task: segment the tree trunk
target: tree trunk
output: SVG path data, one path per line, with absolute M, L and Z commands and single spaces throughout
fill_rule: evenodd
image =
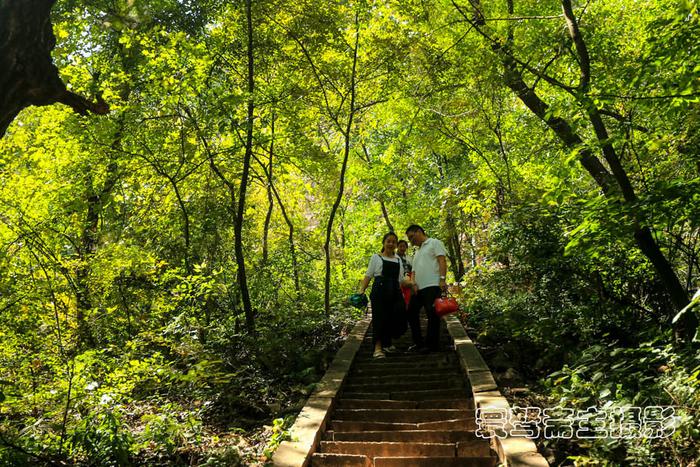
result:
M 270 179 L 270 185 L 284 219 L 288 226 L 289 231 L 288 238 L 290 249 L 290 253 L 292 265 L 292 270 L 297 298 L 300 294 L 300 283 L 298 266 L 297 261 L 294 237 L 294 226 L 278 193 Z
M 459 235 L 456 231 L 455 223 L 454 219 L 449 212 L 446 219 L 448 234 L 447 244 L 450 255 L 450 262 L 453 273 L 457 282 L 460 282 L 465 273 L 465 269 L 462 256 L 461 245 L 459 239 Z
M 346 126 L 343 132 L 344 140 L 344 151 L 343 160 L 341 168 L 339 188 L 336 198 L 331 210 L 326 230 L 326 238 L 324 243 L 325 263 L 324 296 L 324 311 L 328 317 L 330 314 L 330 290 L 331 268 L 331 256 L 330 247 L 334 218 L 343 196 L 345 183 L 345 175 L 350 152 L 352 126 L 355 113 L 356 85 L 356 74 L 359 40 L 359 14 L 356 12 L 355 21 L 355 41 L 353 55 L 353 62 L 351 75 L 349 112 Z
M 390 220 L 386 206 L 383 200 L 379 198 L 379 201 L 383 217 L 385 221 L 390 232 L 396 232 L 396 231 Z
M 185 244 L 184 255 L 185 267 L 188 274 L 192 274 L 192 267 L 190 257 L 190 245 L 191 241 L 189 213 L 188 213 L 187 208 L 181 194 L 178 186 L 178 182 L 174 177 L 170 176 L 163 170 L 163 174 L 168 180 L 172 186 L 177 201 L 180 208 L 183 220 L 183 235 Z
M 272 192 L 273 163 L 275 128 L 275 113 L 273 109 L 271 117 L 271 137 L 269 153 L 268 171 L 267 197 L 268 201 L 268 209 L 265 218 L 262 245 L 262 264 L 266 265 L 268 261 L 268 246 L 269 228 L 273 211 L 274 203 L 274 198 Z
M 86 199 L 87 209 L 80 242 L 80 265 L 77 269 L 75 277 L 76 295 L 76 317 L 79 341 L 92 347 L 96 344 L 95 339 L 86 320 L 86 315 L 93 307 L 90 290 L 89 276 L 91 269 L 91 261 L 97 251 L 99 239 L 98 235 L 99 223 L 105 203 L 116 185 L 119 177 L 116 159 L 111 158 L 107 168 L 107 175 L 103 187 L 98 191 L 94 186 L 92 174 L 89 167 L 86 176 Z M 116 153 L 121 150 L 122 137 L 125 125 L 124 114 L 119 117 L 119 126 L 111 144 L 111 150 Z
M 4 136 L 7 128 L 21 110 L 30 105 L 42 106 L 60 102 L 70 106 L 77 112 L 84 115 L 90 112 L 104 115 L 109 110 L 106 104 L 98 99 L 98 103 L 93 103 L 82 97 L 67 90 L 65 84 L 60 80 L 58 71 L 51 58 L 51 52 L 55 45 L 55 39 L 50 18 L 50 12 L 55 0 L 0 0 L 0 137 Z
M 248 288 L 242 240 L 242 232 L 245 210 L 245 201 L 250 165 L 252 156 L 254 112 L 254 74 L 253 51 L 253 28 L 252 23 L 251 0 L 246 0 L 247 40 L 247 48 L 248 70 L 247 76 L 248 86 L 246 136 L 246 144 L 238 200 L 238 210 L 234 227 L 235 235 L 235 248 L 238 271 L 238 279 L 244 311 L 247 330 L 250 334 L 255 332 L 255 320 Z

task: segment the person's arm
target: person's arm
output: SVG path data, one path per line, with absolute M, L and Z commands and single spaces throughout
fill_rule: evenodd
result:
M 442 291 L 447 289 L 446 279 L 447 267 L 446 258 L 443 254 L 437 257 L 439 269 L 440 280 L 439 284 Z
M 373 255 L 371 256 L 367 271 L 365 275 L 361 281 L 359 286 L 358 293 L 363 294 L 367 288 L 372 278 L 376 273 L 380 272 L 381 265 L 381 261 L 379 258 L 379 264 L 377 264 L 377 259 L 374 258 L 378 255 Z
M 447 252 L 443 244 L 440 240 L 434 239 L 431 245 L 433 253 L 438 263 L 439 275 L 439 285 L 442 290 L 445 291 L 447 290 L 446 278 L 447 270 L 447 264 L 446 260 Z
M 368 286 L 371 279 L 369 276 L 364 276 L 360 283 L 359 290 L 358 288 L 358 293 L 363 294 L 364 294 Z

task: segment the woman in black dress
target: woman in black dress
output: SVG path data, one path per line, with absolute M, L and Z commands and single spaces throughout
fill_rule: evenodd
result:
M 372 255 L 367 272 L 360 285 L 359 293 L 364 294 L 371 280 L 374 279 L 370 297 L 372 309 L 372 323 L 374 343 L 374 358 L 385 358 L 385 352 L 391 352 L 396 350 L 391 343 L 392 337 L 397 337 L 406 330 L 405 306 L 401 290 L 401 283 L 404 277 L 403 263 L 395 253 L 398 241 L 397 234 L 390 232 L 383 236 L 381 253 Z

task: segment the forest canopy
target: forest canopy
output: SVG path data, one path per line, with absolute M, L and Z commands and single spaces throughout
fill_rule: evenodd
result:
M 36 1 L 31 15 L 13 0 L 0 0 L 1 135 L 0 153 L 0 462 L 16 466 L 33 463 L 226 465 L 263 463 L 273 452 L 359 314 L 347 302 L 385 234 L 418 223 L 448 248 L 449 282 L 459 286 L 465 321 L 487 351 L 492 350 L 546 401 L 580 407 L 611 405 L 674 405 L 682 421 L 673 437 L 665 440 L 603 440 L 539 446 L 556 462 L 689 465 L 697 456 L 700 370 L 695 293 L 700 272 L 700 20 L 697 0 L 360 0 L 356 1 L 82 0 Z

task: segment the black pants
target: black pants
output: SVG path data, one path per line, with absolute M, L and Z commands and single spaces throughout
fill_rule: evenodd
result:
M 441 290 L 439 286 L 427 287 L 418 291 L 417 295 L 412 296 L 409 304 L 408 315 L 408 319 L 412 334 L 413 343 L 420 347 L 424 345 L 420 328 L 420 309 L 425 307 L 428 323 L 425 344 L 428 348 L 435 350 L 439 345 L 439 338 L 440 318 L 435 314 L 434 305 L 434 300 L 441 296 Z
M 406 328 L 405 313 L 405 303 L 398 285 L 398 281 L 394 284 L 393 282 L 384 280 L 380 277 L 376 277 L 370 296 L 372 307 L 372 316 L 373 342 L 380 341 L 383 349 L 392 345 L 392 338 L 398 338 L 403 334 Z

